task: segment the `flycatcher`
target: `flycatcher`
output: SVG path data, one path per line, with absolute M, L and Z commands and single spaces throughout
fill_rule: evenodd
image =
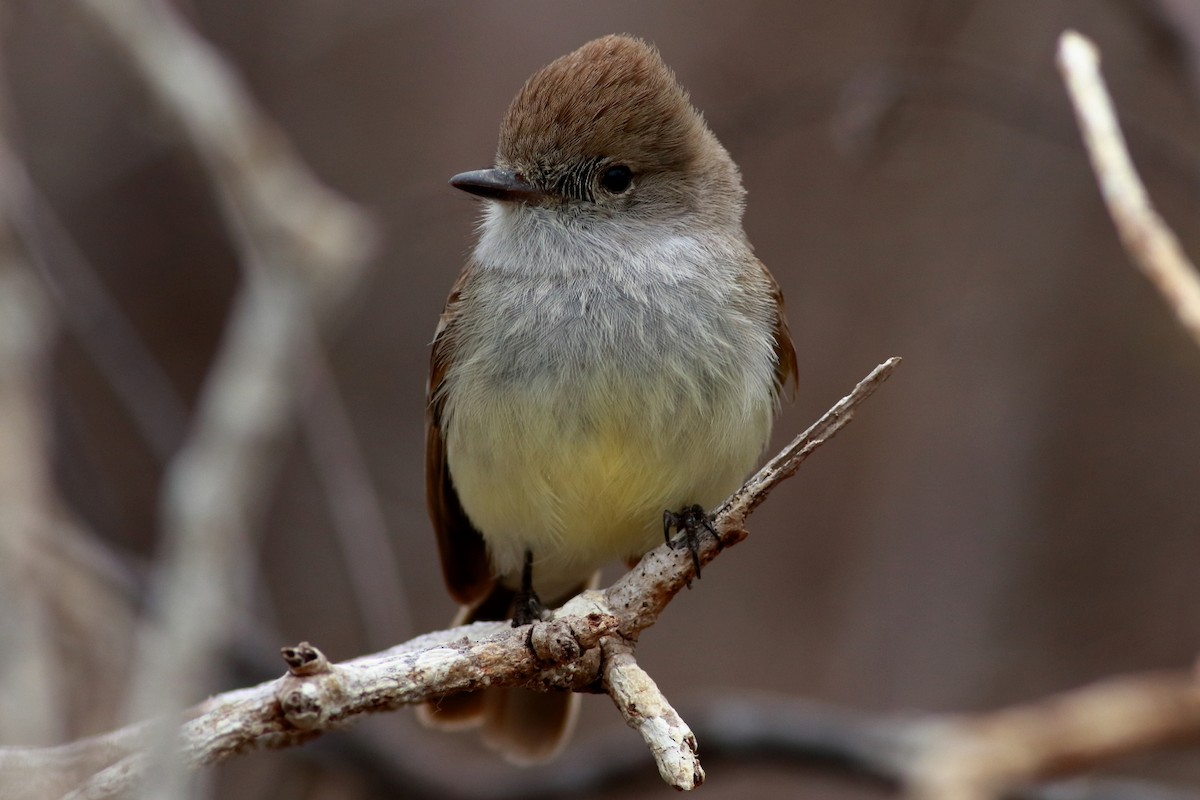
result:
M 534 73 L 517 95 L 502 121 L 495 167 L 456 175 L 450 184 L 486 200 L 477 245 L 447 300 L 433 343 L 428 393 L 427 495 L 447 587 L 463 608 L 456 622 L 514 617 L 516 625 L 537 619 L 543 602 L 554 607 L 589 584 L 600 566 L 617 558 L 632 563 L 663 538 L 665 517 L 693 530 L 751 471 L 768 439 L 782 389 L 795 374 L 795 359 L 777 283 L 754 254 L 742 228 L 743 194 L 739 171 L 653 47 L 629 36 L 608 36 L 589 43 Z M 444 699 L 425 708 L 425 721 L 446 727 L 483 723 L 486 740 L 517 763 L 548 759 L 563 743 L 577 707 L 573 694 L 490 689 Z

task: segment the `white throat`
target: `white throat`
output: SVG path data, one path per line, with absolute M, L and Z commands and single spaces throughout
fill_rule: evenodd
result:
M 730 238 L 703 234 L 664 222 L 625 215 L 606 217 L 571 218 L 556 210 L 489 202 L 480 226 L 480 236 L 473 255 L 481 267 L 503 271 L 566 276 L 589 275 L 633 283 L 651 280 L 674 284 L 704 275 L 715 277 L 734 261 L 722 252 Z

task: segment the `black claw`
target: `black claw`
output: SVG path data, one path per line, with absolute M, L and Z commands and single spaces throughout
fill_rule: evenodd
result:
M 692 505 L 677 513 L 669 510 L 664 512 L 664 533 L 668 545 L 674 549 L 678 546 L 671 538 L 670 534 L 672 526 L 683 535 L 683 541 L 691 555 L 697 579 L 701 578 L 701 564 L 699 552 L 700 543 L 699 538 L 702 528 L 720 542 L 718 534 L 704 509 L 698 505 Z

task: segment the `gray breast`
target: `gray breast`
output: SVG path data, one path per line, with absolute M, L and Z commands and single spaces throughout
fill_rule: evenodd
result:
M 691 286 L 619 282 L 607 276 L 542 276 L 533 281 L 529 275 L 498 274 L 489 277 L 496 283 L 480 293 L 480 323 L 472 333 L 477 369 L 497 383 L 576 382 L 594 374 L 617 371 L 626 379 L 656 383 L 674 376 L 691 384 L 708 384 L 733 371 L 740 373 L 738 358 L 748 356 L 752 344 L 746 341 L 746 326 L 716 298 Z

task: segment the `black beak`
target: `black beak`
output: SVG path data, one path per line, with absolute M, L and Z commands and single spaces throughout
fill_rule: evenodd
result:
M 505 169 L 493 168 L 460 173 L 449 180 L 450 184 L 456 188 L 481 197 L 502 201 L 536 203 L 543 201 L 547 197 L 546 193 L 536 188 L 515 172 Z

